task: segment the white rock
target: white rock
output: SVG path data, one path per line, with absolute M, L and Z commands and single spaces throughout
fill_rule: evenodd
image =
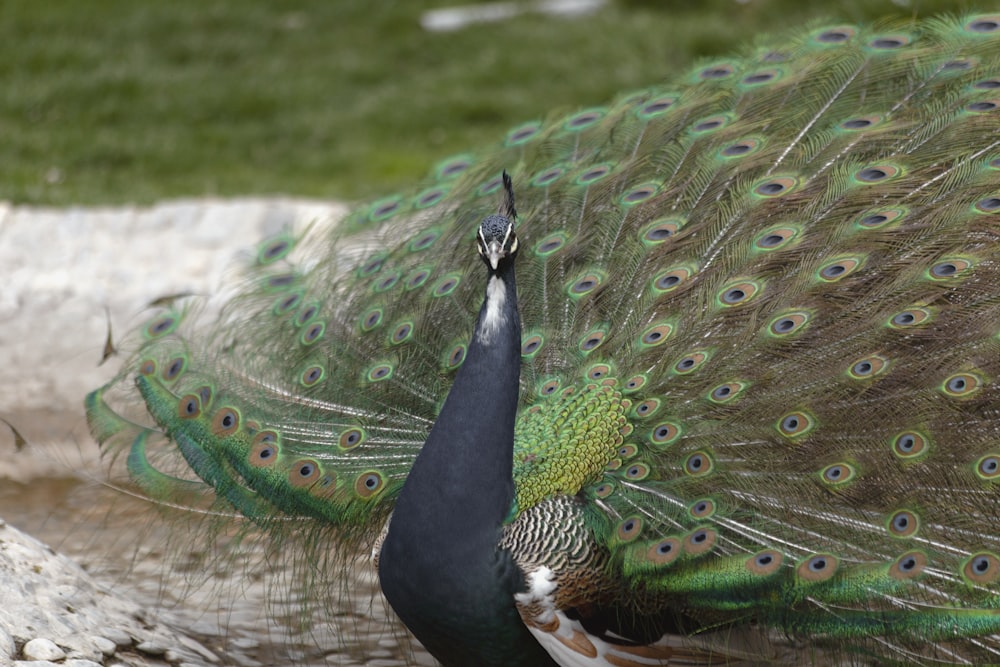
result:
M 89 639 L 94 646 L 94 647 L 106 657 L 114 655 L 118 647 L 116 642 L 106 637 L 100 636 L 94 636 Z
M 22 651 L 23 655 L 27 660 L 38 661 L 58 661 L 66 659 L 66 653 L 53 642 L 45 638 L 35 638 L 26 643 Z

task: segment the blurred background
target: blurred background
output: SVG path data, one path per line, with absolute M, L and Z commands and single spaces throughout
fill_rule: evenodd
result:
M 995 2 L 968 0 L 542 0 L 464 3 L 459 0 L 241 0 L 174 0 L 167 2 L 124 0 L 3 0 L 0 9 L 0 198 L 18 204 L 73 204 L 148 203 L 177 196 L 271 194 L 354 200 L 384 194 L 411 184 L 445 156 L 496 141 L 515 124 L 606 102 L 618 93 L 672 78 L 698 59 L 731 53 L 767 34 L 778 35 L 821 17 L 837 22 L 864 22 L 887 17 L 908 18 L 997 7 Z

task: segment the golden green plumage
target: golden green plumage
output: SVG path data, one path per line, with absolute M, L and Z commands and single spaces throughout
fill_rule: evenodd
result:
M 338 535 L 340 550 L 373 545 L 463 359 L 481 298 L 480 267 L 469 259 L 477 221 L 494 208 L 502 167 L 513 173 L 519 203 L 518 301 L 523 325 L 520 411 L 514 453 L 517 502 L 506 542 L 528 574 L 547 566 L 559 577 L 562 605 L 607 611 L 659 631 L 691 632 L 692 660 L 756 652 L 776 660 L 813 660 L 824 649 L 850 661 L 1000 663 L 1000 131 L 1000 20 L 996 15 L 872 27 L 822 26 L 738 58 L 704 64 L 676 81 L 623 95 L 612 104 L 514 128 L 494 149 L 445 161 L 419 190 L 359 207 L 324 239 L 290 232 L 260 244 L 241 290 L 215 322 L 198 321 L 195 310 L 171 310 L 146 326 L 118 379 L 87 398 L 94 436 L 111 449 L 128 451 L 128 467 L 140 488 L 157 497 L 184 497 L 203 480 L 224 500 L 266 528 L 285 515 L 305 515 Z M 521 608 L 528 625 L 556 635 L 544 606 L 532 599 Z M 757 629 L 766 642 L 711 645 L 727 636 Z

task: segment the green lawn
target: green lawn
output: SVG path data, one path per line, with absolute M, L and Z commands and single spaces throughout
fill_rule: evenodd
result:
M 797 0 L 610 1 L 604 9 L 580 19 L 556 19 L 535 14 L 449 33 L 427 33 L 419 27 L 419 16 L 430 7 L 462 4 L 462 0 L 232 0 L 4 0 L 0 5 L 0 197 L 17 203 L 74 204 L 149 202 L 166 197 L 281 193 L 326 198 L 361 198 L 391 191 L 420 177 L 441 157 L 498 139 L 506 129 L 523 121 L 605 101 L 620 91 L 651 84 L 684 70 L 695 58 L 730 52 L 765 32 L 781 32 L 824 14 L 834 20 L 863 21 L 886 15 L 909 16 L 989 7 L 996 2 L 846 0 L 838 3 Z

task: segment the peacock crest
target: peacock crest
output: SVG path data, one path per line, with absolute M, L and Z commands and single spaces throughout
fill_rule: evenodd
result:
M 984 15 L 872 27 L 820 26 L 733 59 L 703 64 L 672 82 L 625 94 L 609 104 L 515 127 L 495 147 L 442 161 L 419 189 L 363 205 L 330 230 L 289 230 L 263 242 L 248 261 L 241 289 L 217 316 L 205 318 L 191 300 L 157 315 L 134 336 L 135 352 L 112 382 L 87 396 L 87 412 L 94 438 L 124 463 L 134 483 L 152 497 L 180 503 L 206 490 L 266 529 L 287 516 L 306 517 L 331 530 L 329 549 L 353 551 L 378 542 L 422 448 L 452 399 L 451 387 L 476 352 L 471 341 L 491 274 L 475 256 L 478 225 L 508 199 L 516 252 L 519 365 L 516 414 L 510 421 L 513 494 L 494 545 L 516 563 L 519 574 L 508 604 L 556 665 L 724 664 L 816 661 L 824 650 L 853 663 L 978 664 L 1000 662 L 1000 172 L 1000 16 Z M 474 388 L 501 381 L 485 371 Z M 421 491 L 433 495 L 433 473 Z

